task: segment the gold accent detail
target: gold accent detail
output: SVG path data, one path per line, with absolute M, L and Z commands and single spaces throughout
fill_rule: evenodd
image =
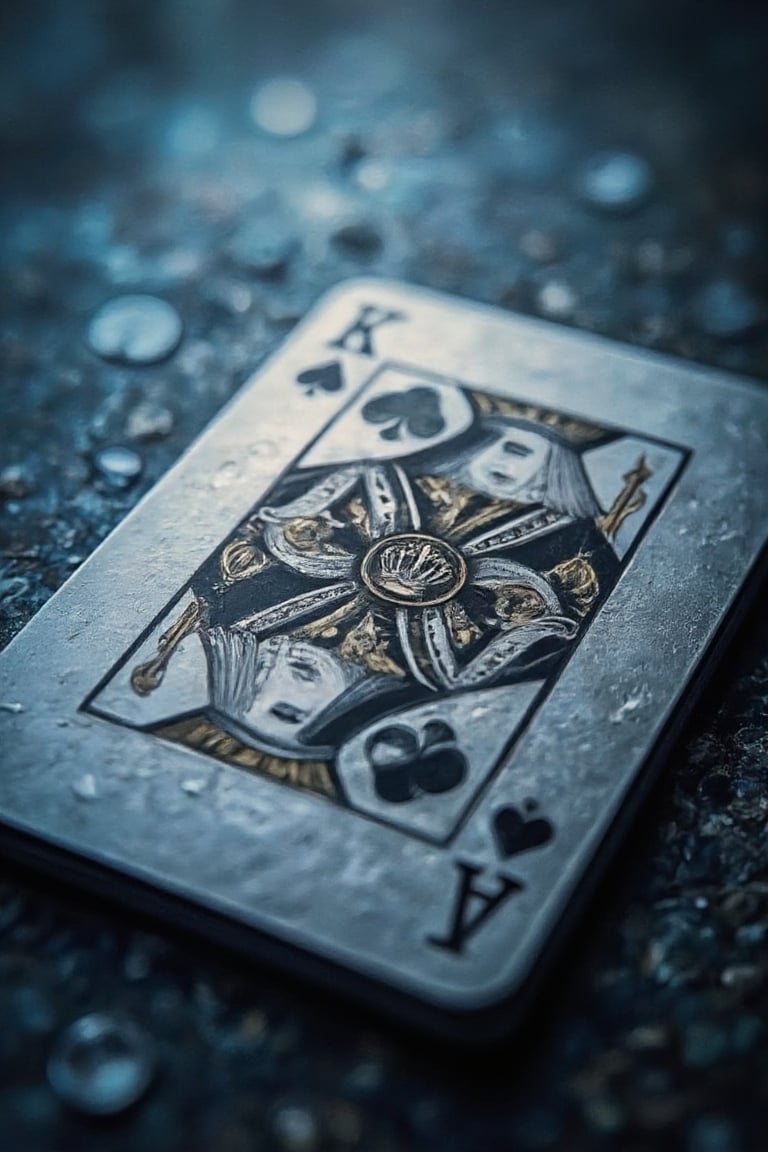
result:
M 427 607 L 443 603 L 457 595 L 466 582 L 467 566 L 463 556 L 449 544 L 437 538 L 419 533 L 406 533 L 382 538 L 371 547 L 363 559 L 359 574 L 366 587 L 379 599 L 405 607 Z
M 370 539 L 370 518 L 362 500 L 358 497 L 353 497 L 348 503 L 346 507 L 350 522 L 357 531 L 366 539 Z
M 224 549 L 220 558 L 220 569 L 222 577 L 227 585 L 252 577 L 265 569 L 270 563 L 269 557 L 249 540 L 241 538 L 237 538 L 229 543 Z
M 451 535 L 455 539 L 460 539 L 498 520 L 511 516 L 529 506 L 528 505 L 513 501 L 491 501 L 455 527 Z
M 495 593 L 495 607 L 496 615 L 506 624 L 512 626 L 521 626 L 527 624 L 540 617 L 546 613 L 546 604 L 542 596 L 529 586 L 515 583 L 510 583 L 501 586 Z
M 359 624 L 348 633 L 338 650 L 342 658 L 352 663 L 364 665 L 370 672 L 404 677 L 407 673 L 388 655 L 388 644 L 377 627 L 372 613 L 368 612 Z
M 322 544 L 331 538 L 333 534 L 333 528 L 326 519 L 318 518 L 310 518 L 300 517 L 287 522 L 283 530 L 284 537 L 288 543 L 298 551 L 312 553 L 319 552 Z
M 196 630 L 203 616 L 204 606 L 203 602 L 194 598 L 180 616 L 161 636 L 158 641 L 156 655 L 149 661 L 134 667 L 130 679 L 131 686 L 136 694 L 146 697 L 161 684 L 172 655 L 184 638 Z
M 448 533 L 461 513 L 474 498 L 472 490 L 459 484 L 447 477 L 427 475 L 417 479 L 417 484 L 437 510 L 432 519 L 431 528 L 437 533 Z
M 629 516 L 643 507 L 647 500 L 647 496 L 641 485 L 653 475 L 653 470 L 649 468 L 644 453 L 638 459 L 633 469 L 623 475 L 624 485 L 607 514 L 598 520 L 598 526 L 607 539 L 615 539 L 617 534 L 623 523 Z
M 463 606 L 458 601 L 452 600 L 446 606 L 445 611 L 447 623 L 454 641 L 458 648 L 465 647 L 481 637 L 483 632 L 470 618 Z
M 585 616 L 599 595 L 599 582 L 595 571 L 587 556 L 578 555 L 559 564 L 546 574 L 553 584 L 556 590 L 567 597 L 579 617 Z
M 574 444 L 583 444 L 598 440 L 606 434 L 606 429 L 594 424 L 536 405 L 515 401 L 483 392 L 473 391 L 471 396 L 479 411 L 484 415 L 508 417 L 515 419 L 527 420 L 548 427 Z
M 299 760 L 279 757 L 248 746 L 226 732 L 207 718 L 200 716 L 183 719 L 153 730 L 156 735 L 209 755 L 230 764 L 283 781 L 303 790 L 312 792 L 334 799 L 338 798 L 328 765 L 325 761 Z
M 338 634 L 338 624 L 348 616 L 363 609 L 360 597 L 356 596 L 348 602 L 315 621 L 299 628 L 292 632 L 292 636 L 298 639 L 334 639 Z

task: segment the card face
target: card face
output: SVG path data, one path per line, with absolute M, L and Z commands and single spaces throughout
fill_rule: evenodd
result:
M 768 403 L 758 387 L 545 325 L 388 282 L 357 281 L 333 291 L 176 467 L 0 657 L 1 697 L 21 706 L 0 714 L 7 762 L 0 777 L 0 819 L 13 828 L 252 929 L 255 949 L 266 934 L 295 950 L 295 967 L 353 973 L 383 1001 L 440 1030 L 479 1028 L 484 1013 L 518 993 L 589 873 L 600 846 L 647 774 L 649 761 L 756 562 L 768 531 L 765 500 Z

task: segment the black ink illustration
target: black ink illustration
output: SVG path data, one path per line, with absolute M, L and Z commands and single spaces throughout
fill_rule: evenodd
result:
M 425 794 L 439 794 L 459 786 L 466 774 L 466 761 L 464 756 L 455 746 L 455 733 L 448 724 L 432 720 L 419 734 L 404 726 L 394 726 L 381 729 L 367 740 L 366 755 L 374 775 L 376 791 L 381 798 L 392 803 L 403 803 Z
M 548 689 L 614 585 L 664 489 L 654 478 L 659 460 L 671 478 L 682 457 L 678 450 L 548 409 L 399 370 L 387 369 L 280 479 L 211 555 L 176 599 L 85 705 L 92 711 L 250 771 L 319 794 L 420 834 L 446 839 L 487 781 L 509 744 L 499 743 L 494 762 L 480 766 L 484 746 L 523 722 L 536 695 Z M 543 843 L 553 833 L 545 818 L 507 806 L 495 816 L 494 839 L 505 857 Z M 339 390 L 342 375 L 336 361 L 302 371 L 296 380 L 307 389 Z M 385 320 L 366 313 L 358 338 Z M 465 737 L 472 724 L 482 723 L 482 740 Z

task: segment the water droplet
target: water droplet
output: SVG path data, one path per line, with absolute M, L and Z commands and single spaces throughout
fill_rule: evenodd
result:
M 653 174 L 649 163 L 645 158 L 635 153 L 626 151 L 601 152 L 592 157 L 584 167 L 577 181 L 577 187 L 580 197 L 591 207 L 606 212 L 621 214 L 631 212 L 640 206 L 650 194 L 653 186 Z
M 13 702 L 0 702 L 0 711 L 7 712 L 13 714 L 19 714 L 25 711 L 24 707 L 21 703 Z
M 551 318 L 564 319 L 571 315 L 576 304 L 576 296 L 568 284 L 558 280 L 550 280 L 542 286 L 537 295 L 537 300 L 540 311 Z
M 49 1058 L 47 1069 L 49 1083 L 60 1098 L 78 1110 L 93 1115 L 111 1115 L 124 1110 L 137 1101 L 147 1089 L 153 1077 L 155 1064 L 154 1047 L 149 1037 L 131 1019 L 106 1013 L 95 1013 L 83 1017 L 72 1024 L 58 1039 Z
M 708 334 L 724 340 L 737 338 L 745 335 L 758 326 L 761 320 L 761 311 L 756 299 L 737 281 L 722 279 L 706 283 L 694 297 L 692 309 L 694 318 L 701 329 Z
M 313 1152 L 317 1145 L 318 1137 L 317 1127 L 314 1117 L 306 1108 L 294 1105 L 284 1105 L 276 1110 L 273 1121 L 273 1130 L 282 1147 L 290 1152 Z
M 93 774 L 87 773 L 72 784 L 72 790 L 79 799 L 88 800 L 93 799 L 97 797 L 97 791 L 95 778 Z
M 149 402 L 141 402 L 130 412 L 126 424 L 126 433 L 132 439 L 144 440 L 159 439 L 165 437 L 171 432 L 174 422 L 173 413 L 165 406 Z
M 234 461 L 227 461 L 221 465 L 215 474 L 211 482 L 211 486 L 215 489 L 219 489 L 230 485 L 237 479 L 240 473 L 239 465 Z
M 314 124 L 317 116 L 317 102 L 313 91 L 300 79 L 289 77 L 277 77 L 260 85 L 253 95 L 250 105 L 251 116 L 258 127 L 271 135 L 288 138 L 306 133 Z
M 94 459 L 95 465 L 101 477 L 111 486 L 119 489 L 126 488 L 140 476 L 143 469 L 143 462 L 140 456 L 134 450 L 119 446 L 111 446 L 98 451 Z
M 250 447 L 250 454 L 256 457 L 273 457 L 277 452 L 277 446 L 273 441 L 267 440 L 261 440 L 253 443 Z
M 641 693 L 627 698 L 622 705 L 609 715 L 609 721 L 613 724 L 617 724 L 622 723 L 625 718 L 632 714 L 640 708 L 644 702 L 644 697 Z
M 230 257 L 241 267 L 262 276 L 274 276 L 285 270 L 288 263 L 298 247 L 298 239 L 294 230 L 287 221 L 274 217 L 269 217 L 258 221 L 248 221 L 238 229 L 229 241 L 228 250 Z
M 187 794 L 193 796 L 198 796 L 203 790 L 205 786 L 205 780 L 199 779 L 187 779 L 181 782 L 181 789 Z
M 104 359 L 129 364 L 149 364 L 157 362 L 169 356 L 179 344 L 182 333 L 182 322 L 176 309 L 165 300 L 147 294 L 126 294 L 104 304 L 94 315 L 89 325 L 87 337 L 90 348 Z

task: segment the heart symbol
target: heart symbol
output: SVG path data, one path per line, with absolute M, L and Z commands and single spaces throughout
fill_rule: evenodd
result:
M 318 388 L 329 393 L 336 392 L 342 389 L 344 384 L 339 361 L 332 361 L 303 371 L 296 378 L 296 382 L 305 388 L 308 396 L 313 395 Z
M 493 829 L 499 851 L 503 856 L 507 857 L 542 846 L 550 840 L 555 832 L 553 826 L 547 819 L 530 815 L 537 808 L 534 802 L 528 801 L 525 806 L 527 815 L 514 807 L 505 807 L 496 812 L 493 822 Z
M 404 803 L 426 794 L 435 795 L 452 790 L 464 780 L 467 767 L 465 757 L 455 746 L 455 733 L 450 726 L 440 721 L 429 721 L 419 735 L 403 725 L 392 725 L 379 730 L 368 739 L 365 749 L 366 755 L 373 770 L 375 789 L 380 798 L 391 803 Z
M 441 412 L 439 396 L 433 388 L 416 386 L 402 392 L 389 393 L 370 400 L 362 409 L 363 419 L 368 423 L 388 425 L 378 433 L 383 440 L 396 440 L 405 434 L 422 439 L 427 439 L 439 434 L 446 425 Z

